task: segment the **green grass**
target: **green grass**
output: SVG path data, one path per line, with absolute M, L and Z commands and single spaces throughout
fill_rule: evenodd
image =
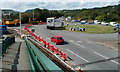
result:
M 95 25 L 80 25 L 74 26 L 76 25 L 71 25 L 69 26 L 65 26 L 65 30 L 69 31 L 69 28 L 73 28 L 77 29 L 78 27 L 83 28 L 87 29 L 85 30 L 87 31 L 79 31 L 75 30 L 75 32 L 79 32 L 92 33 L 116 33 L 117 31 L 112 30 L 115 28 L 111 26 Z

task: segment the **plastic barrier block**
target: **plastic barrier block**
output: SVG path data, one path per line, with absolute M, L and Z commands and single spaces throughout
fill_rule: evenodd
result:
M 59 49 L 55 47 L 54 48 L 54 52 L 55 54 L 59 54 Z
M 54 52 L 54 46 L 52 44 L 50 47 L 50 50 Z
M 50 49 L 50 43 L 48 43 L 48 49 Z
M 67 59 L 66 55 L 67 54 L 62 51 L 60 51 L 59 55 L 60 53 L 60 58 L 61 56 L 63 60 L 66 60 Z

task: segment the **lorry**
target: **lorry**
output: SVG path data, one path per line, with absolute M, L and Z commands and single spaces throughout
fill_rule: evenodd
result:
M 2 19 L 2 25 L 12 26 L 16 26 L 20 24 L 20 23 L 19 19 L 13 19 L 15 20 L 7 19 Z
M 64 20 L 60 18 L 50 17 L 48 18 L 47 19 L 47 29 L 51 29 L 52 30 L 56 28 L 59 28 L 64 26 Z

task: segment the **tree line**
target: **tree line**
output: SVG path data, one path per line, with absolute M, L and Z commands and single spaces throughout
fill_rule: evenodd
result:
M 120 4 L 117 5 L 104 7 L 99 8 L 83 9 L 66 10 L 53 10 L 43 9 L 37 8 L 30 10 L 25 11 L 27 12 L 23 12 L 21 13 L 22 19 L 22 23 L 28 23 L 30 18 L 32 20 L 34 18 L 37 20 L 35 21 L 39 21 L 46 22 L 46 18 L 51 17 L 55 17 L 57 18 L 62 16 L 66 17 L 71 16 L 72 19 L 75 20 L 96 20 L 109 22 L 114 21 L 120 23 Z M 15 18 L 18 17 L 19 19 L 19 14 L 17 11 L 17 16 L 11 15 L 11 18 Z

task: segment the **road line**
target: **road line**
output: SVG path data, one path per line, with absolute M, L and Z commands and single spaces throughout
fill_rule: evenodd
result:
M 93 43 L 91 42 L 86 42 L 89 43 Z
M 120 63 L 117 62 L 113 60 L 110 60 L 113 62 L 119 65 L 120 65 Z
M 102 55 L 96 52 L 93 52 L 96 54 L 104 58 L 109 59 L 109 58 Z
M 100 54 L 96 52 L 93 52 L 96 54 L 100 56 L 106 58 L 104 59 L 109 59 L 109 58 Z M 120 65 L 119 63 L 113 60 L 110 60 L 113 62 L 119 65 Z
M 49 40 L 51 39 L 49 38 L 45 38 Z
M 71 42 L 83 48 L 85 48 L 85 47 L 79 44 L 74 42 L 75 41 L 69 40 Z
M 67 50 L 75 55 L 83 60 L 87 62 L 89 62 L 89 61 L 78 55 L 72 51 L 68 49 Z
M 82 41 L 76 41 L 79 42 L 84 42 Z

